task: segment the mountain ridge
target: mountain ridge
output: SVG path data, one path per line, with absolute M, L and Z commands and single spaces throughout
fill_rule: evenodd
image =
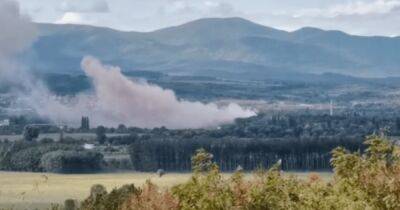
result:
M 35 71 L 50 72 L 75 73 L 80 71 L 79 66 L 81 58 L 86 55 L 93 55 L 110 64 L 120 66 L 126 71 L 140 70 L 165 72 L 175 74 L 199 75 L 206 76 L 213 72 L 218 76 L 222 77 L 226 74 L 232 74 L 258 71 L 261 76 L 269 72 L 286 72 L 289 78 L 291 72 L 319 74 L 328 73 L 335 73 L 354 76 L 373 77 L 400 76 L 400 37 L 364 36 L 351 35 L 341 31 L 329 30 L 307 27 L 290 32 L 267 27 L 242 18 L 208 18 L 192 21 L 181 25 L 148 32 L 120 31 L 109 28 L 81 25 L 66 25 L 38 24 L 39 37 L 29 52 L 25 56 L 26 61 Z

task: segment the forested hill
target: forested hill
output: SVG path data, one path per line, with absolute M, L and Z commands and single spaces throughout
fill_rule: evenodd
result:
M 326 31 L 314 28 L 305 28 L 292 32 L 282 31 L 267 27 L 239 18 L 229 18 L 224 19 L 214 18 L 198 20 L 178 26 L 147 33 L 117 31 L 112 29 L 77 25 L 62 25 L 38 24 L 39 36 L 32 49 L 25 56 L 27 63 L 36 71 L 59 73 L 75 73 L 80 72 L 80 61 L 84 55 L 95 55 L 105 62 L 121 66 L 125 71 L 140 70 L 158 71 L 188 75 L 199 75 L 223 77 L 228 76 L 240 78 L 258 79 L 279 77 L 297 78 L 306 73 L 324 73 L 328 72 L 362 76 L 400 76 L 400 54 L 400 38 L 354 36 L 338 31 Z

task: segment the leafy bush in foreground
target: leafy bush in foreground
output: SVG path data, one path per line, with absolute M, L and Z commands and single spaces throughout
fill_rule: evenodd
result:
M 254 173 L 254 178 L 249 180 L 244 178 L 243 174 L 237 172 L 229 179 L 224 178 L 220 173 L 218 167 L 215 163 L 210 162 L 211 155 L 200 149 L 192 159 L 194 173 L 191 179 L 187 182 L 174 187 L 170 190 L 160 190 L 154 185 L 149 182 L 141 189 L 134 188 L 133 190 L 115 194 L 104 194 L 101 198 L 113 197 L 113 200 L 107 199 L 93 200 L 89 197 L 84 203 L 81 209 L 89 209 L 98 202 L 105 206 L 117 202 L 118 204 L 106 209 L 139 210 L 145 209 L 168 210 L 176 209 L 213 210 L 237 209 L 250 210 L 263 210 L 320 209 L 325 210 L 338 209 L 361 210 L 368 209 L 375 210 L 386 209 L 390 210 L 400 209 L 400 148 L 392 143 L 376 136 L 371 136 L 365 142 L 368 148 L 363 155 L 359 152 L 352 153 L 342 148 L 338 148 L 333 151 L 332 165 L 334 169 L 334 179 L 328 183 L 324 182 L 317 176 L 311 174 L 309 180 L 300 180 L 295 177 L 282 175 L 280 162 L 275 165 L 267 171 L 261 170 Z
M 139 194 L 140 190 L 133 185 L 126 185 L 118 189 L 115 189 L 108 193 L 107 192 L 103 185 L 94 185 L 91 189 L 91 194 L 82 204 L 81 208 L 87 210 L 114 210 L 121 209 L 124 204 L 130 196 Z

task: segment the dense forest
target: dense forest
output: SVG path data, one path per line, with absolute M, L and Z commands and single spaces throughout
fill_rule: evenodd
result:
M 158 169 L 163 169 L 169 171 L 188 171 L 191 169 L 190 158 L 198 148 L 203 148 L 211 153 L 222 171 L 233 171 L 239 167 L 249 171 L 260 167 L 267 168 L 271 166 L 281 159 L 283 170 L 330 170 L 330 151 L 339 145 L 354 151 L 362 149 L 362 139 L 345 138 L 335 139 L 293 139 L 289 138 L 281 139 L 255 139 L 233 138 L 191 138 L 187 139 L 165 138 L 153 138 L 145 140 L 137 140 L 131 145 L 129 151 L 134 169 L 141 171 L 155 171 Z
M 191 167 L 190 159 L 197 149 L 203 148 L 213 154 L 215 161 L 222 171 L 233 171 L 239 167 L 248 171 L 260 168 L 268 168 L 281 159 L 283 170 L 330 170 L 331 150 L 341 145 L 351 151 L 363 151 L 364 147 L 362 143 L 365 137 L 372 134 L 390 136 L 394 141 L 400 133 L 400 119 L 395 114 L 391 115 L 364 114 L 360 112 L 342 112 L 332 116 L 315 112 L 311 113 L 305 112 L 295 112 L 268 114 L 260 114 L 256 116 L 244 119 L 238 119 L 232 124 L 223 125 L 217 128 L 172 130 L 165 128 L 144 129 L 120 125 L 115 128 L 108 128 L 101 126 L 96 128 L 86 129 L 79 128 L 66 130 L 65 132 L 76 133 L 84 132 L 91 133 L 96 137 L 92 140 L 84 138 L 80 139 L 68 137 L 61 139 L 42 139 L 38 133 L 60 132 L 58 127 L 44 126 L 37 129 L 23 126 L 28 121 L 20 117 L 13 118 L 9 129 L 20 127 L 25 127 L 24 140 L 18 141 L 5 141 L 1 143 L 0 160 L 2 170 L 37 171 L 66 172 L 73 171 L 83 171 L 85 167 L 93 171 L 104 170 L 123 170 L 154 171 L 161 169 L 168 171 L 189 171 Z M 84 144 L 94 144 L 93 148 L 85 149 Z M 83 166 L 85 161 L 96 167 L 89 167 Z M 65 160 L 59 168 L 55 167 L 61 164 L 57 160 Z
M 244 119 L 238 119 L 235 124 L 223 126 L 214 130 L 183 130 L 173 131 L 163 128 L 154 130 L 144 134 L 114 138 L 115 143 L 119 141 L 131 142 L 129 151 L 133 167 L 137 170 L 150 171 L 160 168 L 175 171 L 190 170 L 190 158 L 197 148 L 203 148 L 212 153 L 221 170 L 226 171 L 233 171 L 239 166 L 246 170 L 253 170 L 258 167 L 269 167 L 280 159 L 284 170 L 326 170 L 330 169 L 329 161 L 331 157 L 330 151 L 336 147 L 342 146 L 352 151 L 363 150 L 362 142 L 365 136 L 374 133 L 385 135 L 398 135 L 400 123 L 399 118 L 383 118 L 359 115 L 355 114 L 338 116 L 299 114 L 291 114 L 270 116 L 261 114 L 255 117 Z

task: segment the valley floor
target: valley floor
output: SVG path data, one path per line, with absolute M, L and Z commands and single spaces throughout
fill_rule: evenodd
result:
M 161 187 L 170 187 L 186 181 L 190 178 L 191 173 L 170 173 L 160 178 L 154 173 L 138 173 L 136 172 L 116 173 L 67 175 L 40 173 L 0 172 L 0 208 L 25 209 L 46 209 L 53 203 L 63 203 L 65 199 L 71 198 L 81 200 L 89 195 L 90 187 L 95 184 L 102 184 L 109 190 L 127 184 L 133 183 L 137 186 L 140 186 L 149 180 Z M 304 172 L 295 172 L 287 174 L 293 174 L 301 178 L 307 178 L 310 173 Z M 331 179 L 332 175 L 330 172 L 318 173 L 325 181 Z M 227 178 L 232 174 L 224 174 Z M 245 175 L 251 179 L 251 174 Z

